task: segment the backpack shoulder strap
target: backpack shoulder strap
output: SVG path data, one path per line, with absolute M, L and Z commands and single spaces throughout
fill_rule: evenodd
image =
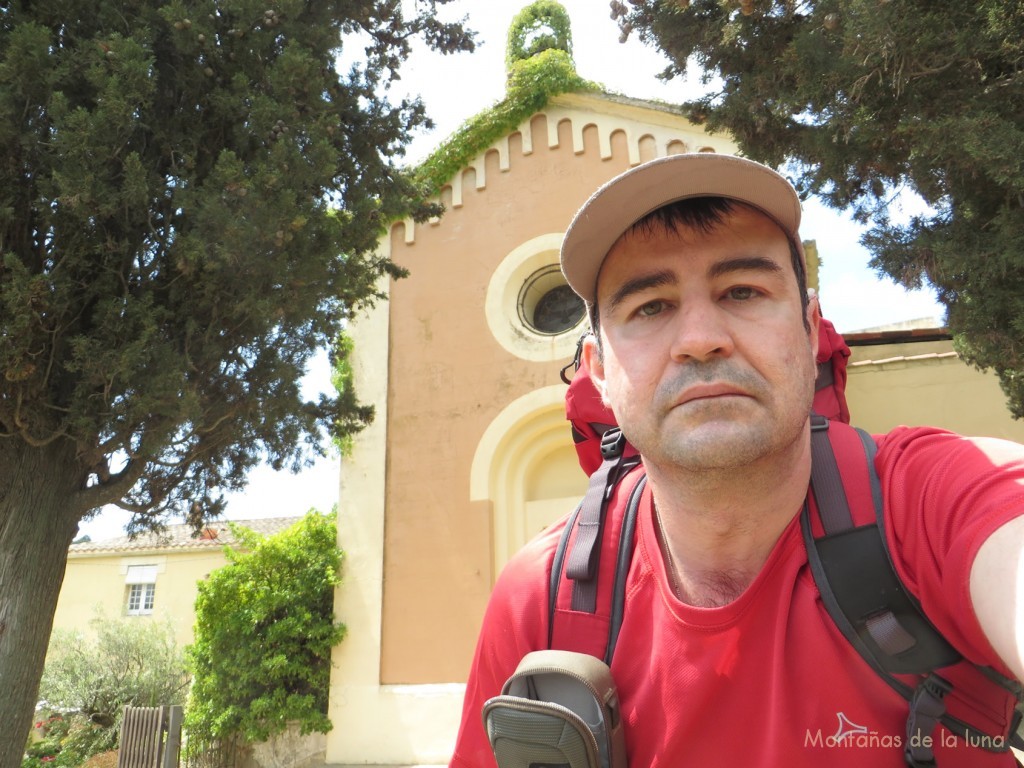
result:
M 934 766 L 931 734 L 939 722 L 963 738 L 980 730 L 946 713 L 944 699 L 953 686 L 935 671 L 963 660 L 961 656 L 929 621 L 915 598 L 906 590 L 891 560 L 884 533 L 884 510 L 881 489 L 874 462 L 876 445 L 870 434 L 812 415 L 812 463 L 811 492 L 800 519 L 811 572 L 828 613 L 842 633 L 877 674 L 910 703 L 905 756 L 909 766 Z M 1001 688 L 1000 696 L 1020 696 L 1020 686 L 1014 681 L 996 679 L 985 670 L 979 670 L 984 678 Z M 919 680 L 915 688 L 894 675 L 917 675 Z M 1008 733 L 988 743 L 1006 745 Z
M 827 608 L 841 630 L 866 660 L 880 671 L 895 674 L 920 674 L 957 662 L 961 657 L 926 619 L 917 602 L 903 586 L 890 559 L 882 523 L 883 509 L 880 484 L 874 465 L 875 442 L 863 431 L 817 418 L 812 421 L 812 488 L 822 532 L 814 535 L 809 505 L 805 506 L 803 525 L 811 570 Z M 856 521 L 849 502 L 854 493 L 847 491 L 859 477 L 859 485 L 866 488 L 869 514 Z M 840 473 L 837 455 L 848 469 L 846 478 Z
M 634 548 L 636 519 L 646 480 L 639 466 L 639 456 L 624 453 L 625 441 L 617 429 L 611 429 L 602 440 L 603 465 L 591 476 L 586 496 L 566 525 L 555 552 L 550 572 L 548 642 L 550 648 L 589 653 L 610 663 L 624 610 L 625 586 Z M 635 482 L 620 482 L 629 474 L 636 474 Z M 602 569 L 601 562 L 610 563 Z
M 608 504 L 621 477 L 639 462 L 639 457 L 629 455 L 626 451 L 627 441 L 618 428 L 612 428 L 605 432 L 601 440 L 602 465 L 593 474 L 576 518 L 578 533 L 573 547 L 568 550 L 565 568 L 566 576 L 573 580 L 572 609 L 592 613 L 596 611 L 598 566 L 600 561 L 602 536 Z

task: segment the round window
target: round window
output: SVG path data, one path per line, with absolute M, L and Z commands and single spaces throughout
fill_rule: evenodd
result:
M 520 291 L 517 304 L 519 317 L 524 325 L 538 334 L 547 335 L 556 335 L 572 329 L 583 319 L 586 310 L 584 302 L 566 283 L 558 265 L 554 264 L 535 271 L 526 279 Z
M 525 360 L 552 362 L 571 357 L 586 319 L 586 305 L 567 284 L 559 268 L 558 255 L 564 234 L 557 232 L 540 235 L 522 243 L 507 254 L 496 267 L 488 283 L 484 306 L 488 325 L 495 339 L 509 352 Z

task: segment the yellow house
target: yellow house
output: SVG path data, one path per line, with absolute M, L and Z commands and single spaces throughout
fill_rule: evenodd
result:
M 352 630 L 335 652 L 329 715 L 335 725 L 327 740 L 327 764 L 446 764 L 454 745 L 465 681 L 482 615 L 497 574 L 513 552 L 550 522 L 572 510 L 586 487 L 564 416 L 565 385 L 558 374 L 571 360 L 586 319 L 558 270 L 558 249 L 572 215 L 598 185 L 644 160 L 679 152 L 736 152 L 727 136 L 707 134 L 667 106 L 595 91 L 559 94 L 482 148 L 445 179 L 437 199 L 447 208 L 440 220 L 396 223 L 380 243 L 380 254 L 409 270 L 410 277 L 378 286 L 388 298 L 352 324 L 354 381 L 361 398 L 376 408 L 376 418 L 343 461 L 337 535 L 347 554 L 345 579 L 336 594 L 336 613 Z M 850 407 L 859 425 L 880 432 L 900 423 L 929 424 L 1024 441 L 1024 426 L 1010 420 L 996 379 L 964 366 L 941 331 L 854 334 L 848 387 Z
M 162 533 L 143 534 L 133 539 L 126 536 L 71 545 L 64 579 L 54 618 L 54 629 L 87 630 L 90 620 L 100 613 L 108 618 L 129 617 L 145 620 L 153 618 L 171 621 L 178 646 L 193 642 L 194 608 L 199 583 L 214 570 L 226 564 L 223 546 L 237 544 L 226 522 L 212 522 L 196 538 L 190 525 L 171 525 Z M 293 516 L 239 521 L 235 523 L 265 535 L 274 535 L 297 522 L 302 518 Z
M 873 433 L 884 432 L 898 425 L 931 425 L 964 434 L 997 437 L 1024 443 L 1024 422 L 1013 420 L 1009 415 L 1005 397 L 994 374 L 981 372 L 963 362 L 954 350 L 949 336 L 940 329 L 915 329 L 911 330 L 853 333 L 844 335 L 852 351 L 848 367 L 847 401 L 855 424 Z

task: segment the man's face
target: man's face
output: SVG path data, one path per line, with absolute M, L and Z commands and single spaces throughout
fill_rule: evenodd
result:
M 630 232 L 619 239 L 606 258 L 598 278 L 597 295 L 603 356 L 592 343 L 583 351 L 597 384 L 624 432 L 650 465 L 675 466 L 692 471 L 740 467 L 793 445 L 803 435 L 813 397 L 816 363 L 818 309 L 814 298 L 806 310 L 807 329 L 786 235 L 772 220 L 747 206 L 738 205 L 709 233 L 682 228 L 677 234 L 657 226 L 652 233 Z

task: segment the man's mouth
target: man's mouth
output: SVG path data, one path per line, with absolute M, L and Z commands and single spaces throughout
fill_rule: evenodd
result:
M 686 388 L 676 402 L 677 406 L 699 401 L 728 397 L 750 397 L 748 393 L 734 385 L 726 383 L 709 383 L 694 385 Z

